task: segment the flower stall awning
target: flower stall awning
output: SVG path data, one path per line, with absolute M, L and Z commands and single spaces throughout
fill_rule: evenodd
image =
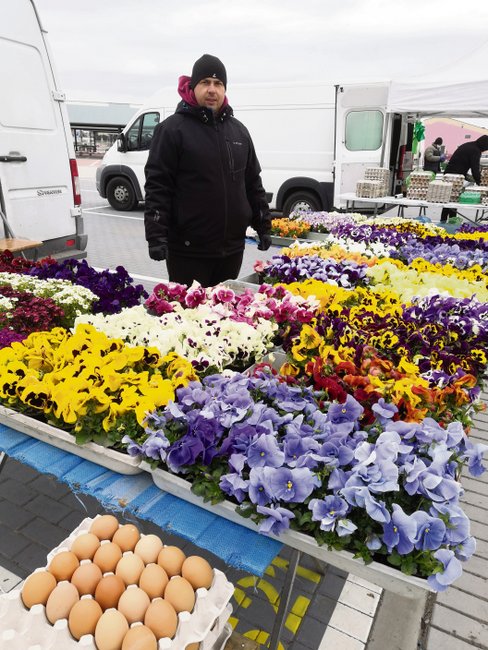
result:
M 419 81 L 412 82 L 392 81 L 388 95 L 387 111 L 394 113 L 411 113 L 425 115 L 435 114 L 439 115 L 444 114 L 453 117 L 473 117 L 488 116 L 488 79 L 471 81 Z

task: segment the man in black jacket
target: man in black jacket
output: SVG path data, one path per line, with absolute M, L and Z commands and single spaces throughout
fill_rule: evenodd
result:
M 462 174 L 466 177 L 470 169 L 472 178 L 477 185 L 481 185 L 481 177 L 480 164 L 481 154 L 488 149 L 488 135 L 485 135 L 472 142 L 468 142 L 461 145 L 454 152 L 446 168 L 444 173 L 455 174 Z M 456 210 L 447 208 L 443 208 L 441 216 L 441 222 L 446 222 L 448 217 L 456 216 Z
M 156 127 L 152 141 L 146 166 L 145 228 L 150 257 L 155 260 L 166 260 L 170 280 L 189 285 L 196 280 L 205 287 L 238 277 L 244 253 L 246 229 L 251 225 L 259 233 L 259 250 L 267 250 L 271 243 L 270 235 L 271 219 L 260 175 L 261 170 L 249 132 L 234 116 L 225 96 L 227 80 L 225 67 L 217 57 L 206 54 L 195 62 L 191 77 L 180 77 L 178 90 L 182 100 L 178 105 L 175 113 Z

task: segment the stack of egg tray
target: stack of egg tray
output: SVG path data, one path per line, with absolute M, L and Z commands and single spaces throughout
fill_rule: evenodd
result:
M 443 179 L 445 181 L 452 183 L 451 202 L 457 202 L 459 199 L 459 197 L 463 191 L 465 178 L 462 174 L 444 174 Z
M 410 174 L 410 184 L 407 190 L 407 199 L 426 200 L 429 183 L 431 182 L 433 177 L 431 172 L 415 171 Z
M 430 202 L 439 203 L 447 203 L 451 201 L 452 183 L 441 181 L 443 180 L 437 180 L 430 182 L 428 187 L 427 192 L 426 200 Z
M 486 185 L 482 185 L 476 188 L 476 190 L 480 193 L 481 197 L 481 204 L 484 206 L 488 206 L 488 184 Z
M 362 198 L 376 198 L 384 196 L 384 187 L 382 181 L 376 180 L 362 180 L 357 182 L 356 189 L 356 196 Z
M 387 196 L 390 190 L 391 174 L 389 168 L 371 167 L 367 167 L 365 171 L 364 180 L 377 180 L 381 182 L 383 186 L 382 192 L 381 196 Z
M 488 185 L 488 167 L 481 167 L 481 185 L 484 186 Z
M 78 642 L 70 635 L 67 619 L 58 620 L 53 626 L 47 619 L 44 605 L 34 605 L 29 611 L 24 605 L 21 598 L 21 588 L 0 596 L 0 650 L 97 650 L 93 635 L 83 635 Z M 227 579 L 224 573 L 214 568 L 214 578 L 211 586 L 208 590 L 203 588 L 197 589 L 195 605 L 192 612 L 179 612 L 178 617 L 178 628 L 173 639 L 163 638 L 158 641 L 158 650 L 183 650 L 190 644 L 199 643 L 199 650 L 221 650 L 232 633 L 232 628 L 227 622 L 233 608 L 229 603 L 235 588 Z M 70 549 L 72 543 L 77 536 L 89 531 L 93 519 L 87 517 L 62 543 L 48 554 L 45 569 L 56 554 Z M 130 628 L 139 624 L 134 622 Z

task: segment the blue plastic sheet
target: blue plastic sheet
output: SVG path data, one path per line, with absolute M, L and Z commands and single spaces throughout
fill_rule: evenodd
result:
M 152 522 L 165 530 L 189 540 L 201 548 L 210 551 L 222 559 L 229 565 L 260 576 L 273 559 L 280 551 L 282 544 L 232 522 L 167 493 L 155 486 L 149 474 L 145 473 L 129 476 L 122 475 L 30 437 L 0 423 L 0 451 L 5 451 L 7 455 L 34 468 L 41 473 L 54 475 L 61 482 L 68 484 L 73 491 L 94 496 L 106 509 L 114 511 L 128 511 L 138 517 Z

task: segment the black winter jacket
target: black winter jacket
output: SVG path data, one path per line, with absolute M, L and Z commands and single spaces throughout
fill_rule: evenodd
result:
M 481 153 L 488 149 L 488 136 L 482 136 L 476 140 L 460 145 L 453 154 L 445 170 L 445 173 L 463 174 L 465 177 L 469 169 L 477 185 L 481 185 L 480 163 Z
M 156 244 L 162 238 L 168 237 L 169 250 L 188 257 L 224 257 L 244 250 L 246 228 L 251 225 L 260 234 L 269 233 L 271 225 L 269 210 L 260 176 L 261 171 L 248 130 L 233 115 L 231 107 L 227 106 L 215 118 L 212 111 L 204 107 L 192 107 L 183 101 L 178 104 L 176 112 L 156 127 L 145 168 L 145 226 L 147 242 Z

